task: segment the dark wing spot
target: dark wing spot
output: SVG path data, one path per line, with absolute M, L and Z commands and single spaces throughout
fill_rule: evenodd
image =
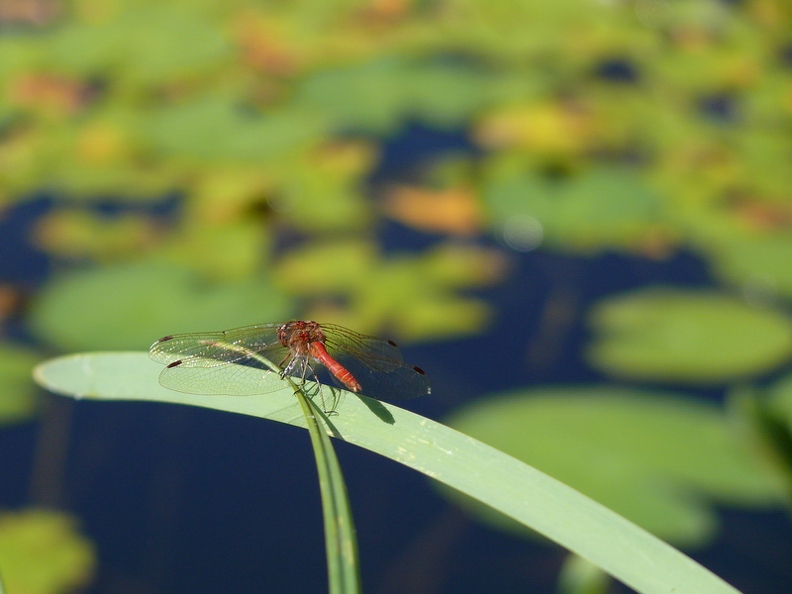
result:
M 181 365 L 183 361 L 181 360 L 177 360 L 167 365 L 167 368 L 172 368 Z
M 164 337 L 163 337 L 158 340 L 159 343 L 171 340 L 174 338 L 173 335 L 169 335 Z
M 420 368 L 416 366 L 413 366 L 413 370 L 422 375 L 426 375 L 425 371 Z
M 391 346 L 399 348 L 398 347 L 398 346 L 394 341 L 390 340 L 387 341 Z

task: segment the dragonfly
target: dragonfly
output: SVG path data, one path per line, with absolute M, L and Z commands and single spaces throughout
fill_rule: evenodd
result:
M 285 323 L 258 324 L 224 331 L 168 335 L 154 342 L 149 351 L 151 359 L 165 365 L 159 376 L 159 383 L 166 388 L 185 393 L 207 395 L 236 395 L 243 396 L 265 394 L 283 388 L 286 375 L 302 381 L 315 380 L 318 384 L 317 368 L 324 368 L 336 384 L 342 388 L 381 400 L 402 400 L 432 393 L 427 374 L 421 368 L 405 363 L 398 347 L 393 341 L 363 335 L 340 326 L 309 321 L 293 320 Z M 279 372 L 268 366 L 269 361 Z

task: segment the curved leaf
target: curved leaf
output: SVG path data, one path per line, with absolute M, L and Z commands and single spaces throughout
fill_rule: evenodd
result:
M 349 393 L 338 406 L 336 415 L 332 417 L 332 435 L 400 462 L 487 504 L 575 552 L 639 592 L 674 594 L 735 593 L 734 589 L 684 555 L 623 518 L 554 479 L 495 449 L 438 423 L 393 406 Z M 34 374 L 38 382 L 52 391 L 81 397 L 111 400 L 143 400 L 188 404 L 283 421 L 288 419 L 283 410 L 293 402 L 294 396 L 287 384 L 282 390 L 259 397 L 198 396 L 173 392 L 159 386 L 156 379 L 161 367 L 149 360 L 147 353 L 94 353 L 57 358 L 39 366 Z M 295 426 L 305 421 L 291 415 Z
M 727 416 L 719 407 L 676 395 L 625 390 L 612 387 L 584 388 L 569 387 L 520 391 L 478 401 L 456 412 L 447 420 L 450 425 L 545 471 L 625 516 L 663 539 L 680 545 L 699 546 L 707 542 L 717 528 L 717 517 L 705 501 L 710 499 L 733 505 L 760 506 L 779 504 L 784 498 L 783 478 L 762 471 L 735 436 Z M 477 507 L 473 511 L 502 527 L 503 519 Z

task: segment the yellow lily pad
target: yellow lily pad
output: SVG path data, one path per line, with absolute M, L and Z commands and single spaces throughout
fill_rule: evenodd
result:
M 86 585 L 90 582 L 96 563 L 96 557 L 93 545 L 87 538 L 79 533 L 75 519 L 64 513 L 41 509 L 32 509 L 24 511 L 0 513 L 0 563 L 2 567 L 2 578 L 7 591 L 14 594 L 59 594 Z

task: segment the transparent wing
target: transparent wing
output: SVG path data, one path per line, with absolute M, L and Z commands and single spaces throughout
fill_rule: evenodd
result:
M 374 337 L 362 335 L 342 327 L 330 324 L 321 324 L 325 337 L 325 346 L 329 354 L 351 372 L 361 385 L 363 394 L 377 399 L 394 400 L 407 399 L 431 393 L 429 380 L 422 369 L 404 362 L 400 351 L 395 343 Z
M 180 392 L 211 395 L 245 395 L 264 394 L 283 387 L 280 374 L 272 371 L 262 358 L 279 367 L 285 366 L 284 373 L 303 379 L 317 379 L 308 358 L 301 355 L 296 357 L 280 344 L 277 334 L 281 324 L 263 324 L 217 332 L 171 335 L 157 341 L 150 347 L 150 356 L 154 360 L 167 366 L 158 377 L 162 386 Z M 405 363 L 398 348 L 393 342 L 359 334 L 339 326 L 322 324 L 327 352 L 349 371 L 361 385 L 363 394 L 380 399 L 404 399 L 431 393 L 429 381 L 422 369 Z
M 277 338 L 279 324 L 261 324 L 217 332 L 181 334 L 166 336 L 156 341 L 150 348 L 150 355 L 153 360 L 167 365 L 181 359 L 183 365 L 193 367 L 210 367 L 231 362 L 236 362 L 255 354 L 282 347 Z
M 160 374 L 159 381 L 163 387 L 185 393 L 211 395 L 250 395 L 267 393 L 283 387 L 283 380 L 260 359 L 270 360 L 277 367 L 288 354 L 288 350 L 281 345 L 277 338 L 278 324 L 263 324 L 217 332 L 182 334 L 163 337 L 150 346 L 150 356 L 154 360 L 167 366 Z

